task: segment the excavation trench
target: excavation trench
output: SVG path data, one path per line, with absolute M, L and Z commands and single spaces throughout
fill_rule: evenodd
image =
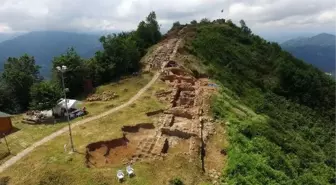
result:
M 171 108 L 171 109 L 164 112 L 166 114 L 173 114 L 174 116 L 190 119 L 192 119 L 193 115 L 192 117 L 192 113 L 187 110 L 186 110 L 183 108 L 178 107 L 175 107 Z
M 165 128 L 161 128 L 162 135 L 163 134 L 169 136 L 174 136 L 184 139 L 189 139 L 191 137 L 198 136 L 195 134 L 186 132 L 176 129 Z
M 175 94 L 174 93 L 173 98 L 172 107 L 176 107 L 177 101 L 179 99 L 181 91 L 180 88 L 176 88 L 178 89 L 174 92 Z
M 136 152 L 137 146 L 141 140 L 145 138 L 150 134 L 156 131 L 154 125 L 151 123 L 141 123 L 136 125 L 130 126 L 125 126 L 120 129 L 124 132 L 123 137 L 106 141 L 102 141 L 91 143 L 86 146 L 86 153 L 85 157 L 87 162 L 85 162 L 87 167 L 101 167 L 118 165 L 122 164 L 126 161 L 131 161 L 132 157 Z
M 169 142 L 167 138 L 166 138 L 164 142 L 163 149 L 162 147 L 161 153 L 165 153 L 164 154 L 168 152 L 169 146 Z
M 138 131 L 142 128 L 143 129 L 153 129 L 155 128 L 153 124 L 154 123 L 139 123 L 141 124 L 137 124 L 133 126 L 123 126 L 121 130 L 124 132 L 128 132 L 133 133 L 140 132 Z
M 125 137 L 125 134 L 124 137 L 111 140 L 107 141 L 101 141 L 93 143 L 90 143 L 90 144 L 86 146 L 86 163 L 87 167 L 96 166 L 100 166 L 104 163 L 107 163 L 107 159 L 111 152 L 111 150 L 113 150 L 117 148 L 122 148 L 127 147 L 128 143 L 130 142 L 128 138 Z

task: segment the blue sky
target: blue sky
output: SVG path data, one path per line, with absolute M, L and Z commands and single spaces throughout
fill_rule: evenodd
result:
M 330 33 L 335 33 L 336 8 L 334 0 L 183 0 L 85 0 L 0 0 L 0 33 L 16 33 L 32 31 L 50 30 L 95 32 L 106 31 L 104 32 L 123 30 L 127 31 L 136 28 L 137 24 L 141 20 L 151 11 L 155 11 L 163 30 L 169 29 L 174 21 L 179 21 L 183 23 L 189 22 L 194 19 L 199 20 L 205 17 L 212 19 L 222 18 L 231 19 L 237 23 L 243 18 L 252 31 L 268 38 L 280 38 L 297 36 L 308 36 L 317 33 L 325 32 Z

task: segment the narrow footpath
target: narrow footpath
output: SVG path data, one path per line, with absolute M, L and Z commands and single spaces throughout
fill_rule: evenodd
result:
M 129 100 L 125 103 L 119 106 L 102 113 L 92 117 L 81 120 L 71 124 L 71 128 L 73 128 L 86 123 L 99 119 L 122 109 L 128 106 L 138 99 L 146 90 L 152 86 L 159 77 L 161 72 L 157 72 L 153 77 L 149 83 L 147 84 L 141 89 Z M 0 173 L 1 173 L 9 167 L 14 164 L 19 160 L 31 152 L 37 147 L 40 146 L 62 134 L 68 132 L 68 126 L 66 126 L 61 129 L 49 135 L 34 143 L 30 146 L 5 162 L 0 166 Z

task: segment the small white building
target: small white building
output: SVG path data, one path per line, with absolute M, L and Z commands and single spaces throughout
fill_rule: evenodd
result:
M 57 103 L 57 104 L 53 109 L 53 113 L 60 116 L 64 115 L 66 111 L 66 106 L 65 101 L 64 99 L 60 99 Z M 79 101 L 74 99 L 67 99 L 67 107 L 70 113 L 72 110 L 79 109 L 79 106 L 82 102 Z

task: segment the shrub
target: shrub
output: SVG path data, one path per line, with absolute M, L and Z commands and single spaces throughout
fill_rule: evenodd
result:
M 183 181 L 178 178 L 175 178 L 169 181 L 169 185 L 184 185 Z

